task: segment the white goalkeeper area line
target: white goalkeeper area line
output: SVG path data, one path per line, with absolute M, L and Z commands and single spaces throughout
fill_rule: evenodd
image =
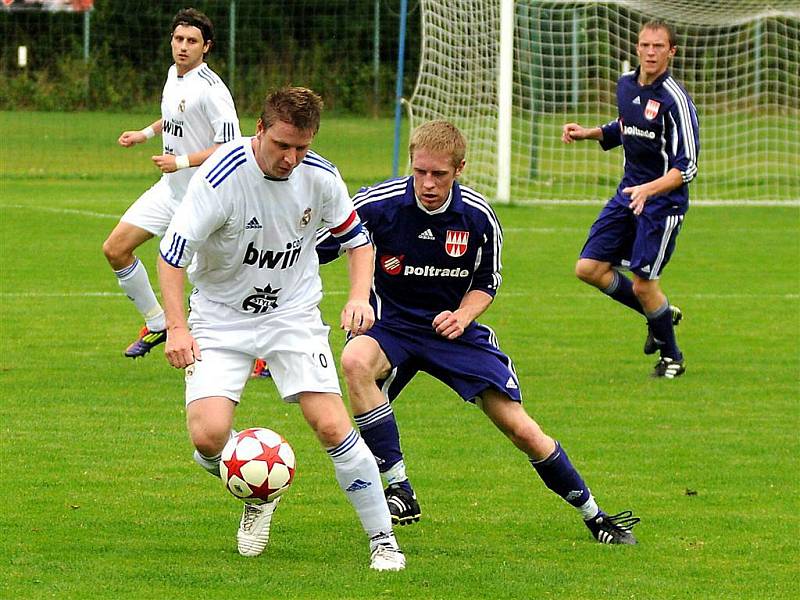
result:
M 123 292 L 37 292 L 0 292 L 0 298 L 112 298 L 127 297 Z M 795 300 L 800 299 L 800 294 L 796 293 L 755 294 L 741 293 L 692 293 L 688 294 L 680 294 L 680 298 L 688 298 L 706 300 L 744 299 L 750 300 L 767 299 Z M 583 293 L 559 294 L 533 293 L 524 291 L 505 290 L 501 296 L 520 297 L 528 297 L 574 299 L 605 300 L 605 296 L 601 294 Z M 324 295 L 333 296 L 346 296 L 350 293 L 345 290 L 324 291 Z

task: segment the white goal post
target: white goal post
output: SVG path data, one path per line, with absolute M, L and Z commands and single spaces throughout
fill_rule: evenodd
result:
M 683 83 L 697 105 L 701 132 L 699 175 L 692 184 L 692 199 L 709 202 L 756 202 L 766 204 L 796 204 L 800 198 L 800 137 L 797 133 L 800 99 L 800 0 L 611 0 L 607 1 L 521 0 L 420 0 L 422 37 L 419 72 L 415 88 L 406 105 L 412 127 L 430 119 L 448 118 L 463 130 L 468 140 L 467 168 L 461 179 L 496 202 L 597 202 L 611 195 L 621 175 L 621 151 L 602 152 L 593 142 L 564 146 L 559 140 L 562 123 L 573 121 L 595 126 L 616 118 L 615 85 L 620 74 L 636 65 L 635 44 L 640 24 L 655 18 L 671 23 L 678 36 L 678 51 L 671 67 L 674 76 Z

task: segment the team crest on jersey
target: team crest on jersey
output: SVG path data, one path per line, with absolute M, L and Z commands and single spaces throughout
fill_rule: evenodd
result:
M 649 99 L 645 108 L 644 115 L 649 120 L 653 120 L 658 114 L 659 109 L 661 103 L 653 99 Z
M 262 314 L 272 309 L 276 308 L 278 294 L 281 290 L 280 288 L 272 289 L 269 283 L 263 288 L 254 287 L 256 293 L 245 298 L 242 305 L 243 310 L 257 314 Z
M 179 104 L 178 109 L 181 112 L 185 112 L 186 103 L 185 99 L 182 99 Z
M 387 274 L 392 275 L 396 275 L 400 273 L 402 269 L 404 256 L 383 255 L 380 259 L 380 265 Z
M 300 228 L 304 228 L 310 223 L 312 215 L 312 209 L 309 207 L 304 210 L 303 214 L 299 223 Z
M 459 257 L 465 254 L 468 244 L 469 232 L 463 231 L 447 230 L 445 248 L 448 255 L 452 257 Z

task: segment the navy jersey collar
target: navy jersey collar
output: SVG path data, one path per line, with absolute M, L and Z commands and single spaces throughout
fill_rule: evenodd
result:
M 455 180 L 451 192 L 451 197 L 449 201 L 449 206 L 445 212 L 452 212 L 463 213 L 463 203 L 459 182 Z M 415 195 L 413 175 L 408 177 L 407 187 L 405 192 L 404 201 L 406 205 L 417 207 L 417 200 Z
M 644 85 L 640 85 L 638 79 L 640 74 L 641 66 L 637 66 L 634 73 L 634 80 L 636 83 L 636 85 L 642 89 L 655 88 L 661 87 L 661 86 L 666 79 L 671 76 L 670 70 L 668 69 L 658 77 L 655 81 L 650 84 Z

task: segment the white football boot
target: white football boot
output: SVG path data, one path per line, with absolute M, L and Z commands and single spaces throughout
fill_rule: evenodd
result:
M 403 553 L 400 549 L 393 534 L 376 536 L 370 540 L 371 553 L 370 564 L 370 568 L 377 571 L 397 571 L 405 569 L 405 557 Z
M 251 504 L 245 504 L 237 535 L 238 551 L 240 555 L 250 557 L 259 556 L 265 549 L 269 540 L 271 520 L 274 512 L 281 498 L 277 497 L 274 501 L 259 505 Z

